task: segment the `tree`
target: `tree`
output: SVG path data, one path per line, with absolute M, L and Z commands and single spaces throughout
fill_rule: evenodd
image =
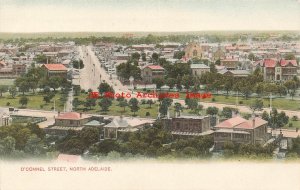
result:
M 284 57 L 285 60 L 295 60 L 296 58 L 294 54 L 290 53 L 288 55 L 287 53 Z
M 151 105 L 154 103 L 152 99 L 149 99 L 147 102 L 148 105 L 149 103 L 149 108 L 151 108 Z
M 284 85 L 287 89 L 289 94 L 291 91 L 295 91 L 297 88 L 297 83 L 293 80 L 289 80 L 285 82 Z
M 75 110 L 81 105 L 81 101 L 77 98 L 74 98 L 72 102 L 72 104 L 75 109 Z
M 73 89 L 74 91 L 74 96 L 79 96 L 81 91 L 81 89 L 80 85 L 74 85 Z
M 177 116 L 180 116 L 180 113 L 183 109 L 182 105 L 180 103 L 176 102 L 174 105 L 175 112 Z
M 94 98 L 87 98 L 84 104 L 84 106 L 89 108 L 90 110 L 91 108 L 92 107 L 96 106 L 96 99 Z
M 104 97 L 102 98 L 101 98 L 99 103 L 98 103 L 102 110 L 102 111 L 106 111 L 105 112 L 109 110 L 109 108 L 112 104 L 112 99 L 110 98 Z
M 39 54 L 35 56 L 34 59 L 37 63 L 44 64 L 48 63 L 47 62 L 47 58 L 46 55 L 42 54 Z
M 39 154 L 43 153 L 43 144 L 40 138 L 38 138 L 36 134 L 32 134 L 34 135 L 31 135 L 26 143 L 25 148 L 25 152 L 33 155 L 41 155 Z
M 248 59 L 252 61 L 256 61 L 257 60 L 256 56 L 252 53 L 251 52 L 248 56 Z
M 102 82 L 99 86 L 98 88 L 99 92 L 101 95 L 101 97 L 104 93 L 109 92 L 114 93 L 114 91 L 113 87 L 111 87 L 108 83 L 104 82 Z
M 135 62 L 138 62 L 141 56 L 138 52 L 135 52 L 131 54 L 131 60 Z
M 141 55 L 142 57 L 142 61 L 146 61 L 147 60 L 146 57 L 146 53 L 143 52 Z
M 154 52 L 152 55 L 152 59 L 154 63 L 157 63 L 159 58 L 159 55 L 158 54 Z
M 194 110 L 197 108 L 198 104 L 198 100 L 194 98 L 186 98 L 185 101 L 185 103 L 189 109 Z
M 263 101 L 260 99 L 255 99 L 254 102 L 250 105 L 250 109 L 254 112 L 252 113 L 255 113 L 255 111 L 259 111 L 262 110 L 263 106 Z
M 84 67 L 83 61 L 80 59 L 79 60 L 75 60 L 72 62 L 73 66 L 73 68 L 78 69 L 83 69 Z
M 88 147 L 95 143 L 99 141 L 100 136 L 100 132 L 98 128 L 86 127 L 85 126 L 81 132 L 80 132 L 79 136 L 81 140 L 85 146 L 86 147 Z
M 185 89 L 188 90 L 189 90 L 190 86 L 193 86 L 194 84 L 194 79 L 192 75 L 184 75 L 182 78 L 181 84 L 184 85 Z
M 128 105 L 127 100 L 123 99 L 124 100 L 119 101 L 119 106 L 123 108 L 123 112 L 125 112 L 125 109 Z
M 174 54 L 173 58 L 176 59 L 181 59 L 185 54 L 185 52 L 183 51 L 176 51 Z
M 3 93 L 7 92 L 8 90 L 8 86 L 4 85 L 0 85 L 0 97 L 2 97 Z
M 219 110 L 217 107 L 209 107 L 206 109 L 206 113 L 210 115 L 217 115 Z
M 131 98 L 129 101 L 129 106 L 131 110 L 132 113 L 133 111 L 134 115 L 135 117 L 135 113 L 140 109 L 138 105 L 138 100 L 135 98 Z
M 222 115 L 226 118 L 231 118 L 233 114 L 234 113 L 238 112 L 239 111 L 235 108 L 227 107 L 223 107 L 222 111 Z
M 10 136 L 5 137 L 3 140 L 0 141 L 0 155 L 6 156 L 9 155 L 15 151 L 15 146 L 16 142 L 14 138 Z
M 13 87 L 10 87 L 9 92 L 11 94 L 12 98 L 16 98 L 14 97 L 17 95 L 17 91 L 15 86 L 11 86 Z
M 43 97 L 43 99 L 46 103 L 50 103 L 51 99 L 55 97 L 55 93 L 51 92 L 53 93 L 49 93 Z
M 60 87 L 62 83 L 62 78 L 55 76 L 54 77 L 50 77 L 48 81 L 48 84 L 50 88 L 54 88 L 53 89 L 56 94 L 56 89 Z
M 23 108 L 26 104 L 27 105 L 29 99 L 25 96 L 22 96 L 19 100 L 19 104 L 23 105 L 22 106 Z
M 213 73 L 217 73 L 217 68 L 216 70 L 215 64 L 211 63 L 213 64 L 208 65 L 210 66 L 210 72 Z
M 155 78 L 151 81 L 155 84 L 156 84 L 156 88 L 160 89 L 164 84 L 164 79 L 162 78 Z
M 159 109 L 159 113 L 163 116 L 166 116 L 168 112 L 168 109 L 171 105 L 173 100 L 169 98 L 163 98 L 160 105 Z
M 175 85 L 176 83 L 176 79 L 172 78 L 167 78 L 166 83 L 166 85 L 170 87 L 171 90 Z

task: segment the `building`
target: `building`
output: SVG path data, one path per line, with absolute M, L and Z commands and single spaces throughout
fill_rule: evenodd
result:
M 250 72 L 247 70 L 229 70 L 225 69 L 217 72 L 219 73 L 219 74 L 227 76 L 240 77 L 246 77 L 250 75 Z
M 21 75 L 26 73 L 26 64 L 13 64 L 12 67 L 13 73 L 17 75 Z
M 214 61 L 224 59 L 226 56 L 224 51 L 219 47 L 218 48 L 215 52 L 214 52 L 212 56 L 213 56 L 213 59 Z
M 171 131 L 172 134 L 176 136 L 197 136 L 207 134 L 204 132 L 210 132 L 210 117 L 208 116 L 180 116 L 178 117 L 163 119 L 163 123 L 164 127 L 166 130 Z
M 142 120 L 137 118 L 125 118 L 121 116 L 122 117 L 116 118 L 115 118 L 108 124 L 103 127 L 104 129 L 104 139 L 117 139 L 120 133 L 127 132 L 135 132 L 140 130 L 144 128 L 145 125 L 150 124 L 150 122 L 146 120 Z
M 165 73 L 165 69 L 162 67 L 158 65 L 148 65 L 143 68 L 142 69 L 141 74 L 142 80 L 146 83 L 152 83 L 153 79 L 156 78 L 164 78 Z
M 260 61 L 255 64 L 255 68 L 256 68 L 260 67 L 263 72 L 264 78 L 264 80 L 269 81 L 281 81 L 290 80 L 297 76 L 297 72 L 298 66 L 296 60 L 286 60 L 282 59 L 279 61 L 278 61 L 275 59 L 265 59 Z
M 193 75 L 196 76 L 200 76 L 205 73 L 208 72 L 210 72 L 210 67 L 204 64 L 191 64 L 190 67 Z
M 203 54 L 203 51 L 199 44 L 195 42 L 191 42 L 193 43 L 189 43 L 184 49 L 186 59 L 187 58 L 202 58 Z
M 68 130 L 70 130 L 79 131 L 83 129 L 85 124 L 92 120 L 92 116 L 85 115 L 81 113 L 73 112 L 68 112 L 64 113 L 58 113 L 58 115 L 59 116 L 55 117 L 55 123 L 45 128 L 46 133 L 53 134 L 67 134 Z
M 236 59 L 232 58 L 230 59 L 222 59 L 220 60 L 221 64 L 221 66 L 225 66 L 227 70 L 235 70 L 239 65 L 239 61 Z
M 214 144 L 215 150 L 219 150 L 222 149 L 225 143 L 230 142 L 237 144 L 246 144 L 250 143 L 253 144 L 258 143 L 263 144 L 268 140 L 267 129 L 267 124 L 268 122 L 258 117 L 252 118 L 248 120 L 245 119 L 239 116 L 235 116 L 218 124 L 214 127 Z
M 58 77 L 67 78 L 67 68 L 62 64 L 43 64 L 42 67 L 43 68 L 45 69 L 47 73 L 47 77 L 54 77 L 54 76 Z

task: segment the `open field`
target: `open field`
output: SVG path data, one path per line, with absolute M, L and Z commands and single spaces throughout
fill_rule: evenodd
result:
M 55 97 L 52 99 L 50 103 L 46 104 L 43 100 L 43 95 L 38 93 L 34 95 L 32 93 L 28 93 L 24 95 L 29 98 L 28 103 L 25 107 L 21 107 L 20 103 L 19 105 L 19 100 L 22 95 L 18 95 L 14 98 L 12 98 L 10 94 L 5 93 L 2 98 L 1 96 L 0 99 L 0 106 L 7 107 L 24 108 L 31 109 L 35 109 L 48 110 L 48 111 L 52 110 L 52 107 L 54 107 L 54 99 L 55 101 L 56 110 L 58 110 L 62 111 L 64 107 L 64 106 L 60 99 L 64 96 L 64 95 L 60 93 L 56 93 Z M 8 104 L 9 102 L 9 106 Z
M 206 102 L 221 103 L 234 105 L 238 102 L 238 104 L 241 105 L 247 106 L 251 105 L 255 98 L 250 98 L 246 99 L 243 97 L 238 97 L 238 101 L 237 101 L 236 102 L 236 97 L 232 96 L 225 97 L 227 96 L 223 95 L 212 95 L 215 101 L 214 102 L 212 98 L 206 99 L 199 99 L 200 102 Z M 272 101 L 272 107 L 279 109 L 289 110 L 293 110 L 296 111 L 300 110 L 300 101 L 298 100 L 294 100 L 282 98 L 273 98 Z M 265 98 L 263 99 L 264 107 L 268 108 L 270 104 L 270 102 L 269 98 Z M 186 94 L 184 93 L 180 93 L 180 97 L 183 99 L 185 98 Z

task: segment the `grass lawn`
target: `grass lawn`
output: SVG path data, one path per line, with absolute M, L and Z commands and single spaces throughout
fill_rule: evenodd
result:
M 133 112 L 131 112 L 129 107 L 126 107 L 124 113 L 124 108 L 118 106 L 118 101 L 114 100 L 112 106 L 110 107 L 108 112 L 102 112 L 100 107 L 98 104 L 98 99 L 96 102 L 96 106 L 91 109 L 86 111 L 88 113 L 93 113 L 107 115 L 116 115 L 133 116 Z M 146 113 L 149 112 L 151 118 L 157 118 L 158 108 L 158 102 L 154 104 L 150 108 L 148 104 L 139 104 L 140 109 L 136 113 L 137 116 L 142 117 L 146 117 Z M 79 96 L 74 96 L 74 98 L 78 97 L 77 98 L 82 101 L 85 101 L 88 96 L 87 94 L 82 94 Z M 183 109 L 182 113 L 185 114 L 194 115 L 195 113 L 191 110 L 187 109 Z M 175 115 L 174 108 L 172 105 L 169 110 L 170 114 L 171 117 Z M 76 112 L 77 111 L 84 111 L 85 106 L 81 105 L 77 108 Z M 204 109 L 202 112 L 201 110 L 201 114 L 205 113 Z
M 297 111 L 300 110 L 300 101 L 298 100 L 294 100 L 282 98 L 276 98 L 272 99 L 272 107 L 274 107 L 278 109 L 293 110 Z M 200 102 L 211 102 L 229 104 L 236 104 L 236 97 L 232 96 L 229 96 L 227 97 L 223 95 L 212 95 L 212 96 L 215 100 L 216 101 L 212 101 L 212 98 L 206 99 L 200 99 Z M 238 101 L 239 105 L 243 105 L 248 106 L 256 99 L 254 98 L 248 98 L 246 101 L 246 99 L 242 97 L 238 97 Z M 270 102 L 268 98 L 265 98 L 263 99 L 264 107 L 269 107 L 269 104 Z M 180 97 L 183 99 L 185 99 L 186 94 L 184 93 L 180 93 Z
M 60 99 L 66 95 L 59 93 L 61 92 L 57 92 L 55 96 L 51 101 L 50 103 L 46 104 L 43 100 L 43 94 L 35 93 L 37 94 L 28 93 L 24 95 L 29 98 L 28 103 L 25 107 L 21 107 L 20 103 L 19 105 L 19 100 L 22 95 L 20 94 L 19 94 L 14 98 L 10 97 L 12 96 L 8 94 L 7 93 L 2 96 L 4 97 L 0 97 L 0 106 L 5 107 L 25 108 L 30 109 L 34 109 L 49 110 L 49 111 L 53 109 L 51 109 L 54 105 L 54 98 L 56 101 L 56 109 L 62 111 L 64 107 L 64 101 L 63 103 Z M 9 101 L 10 105 L 8 106 L 7 104 Z
M 288 123 L 284 128 L 290 129 L 295 128 L 300 128 L 300 120 L 294 121 L 293 122 L 290 118 L 289 123 L 292 123 L 292 128 L 291 126 L 290 128 Z

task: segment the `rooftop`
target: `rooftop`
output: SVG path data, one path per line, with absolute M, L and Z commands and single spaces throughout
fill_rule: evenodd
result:
M 80 113 L 74 112 L 67 112 L 65 113 L 59 114 L 58 117 L 55 118 L 60 119 L 64 119 L 73 120 L 77 120 L 82 119 L 90 117 L 88 116 Z
M 54 71 L 67 71 L 67 68 L 62 64 L 44 64 L 43 66 L 49 70 Z

